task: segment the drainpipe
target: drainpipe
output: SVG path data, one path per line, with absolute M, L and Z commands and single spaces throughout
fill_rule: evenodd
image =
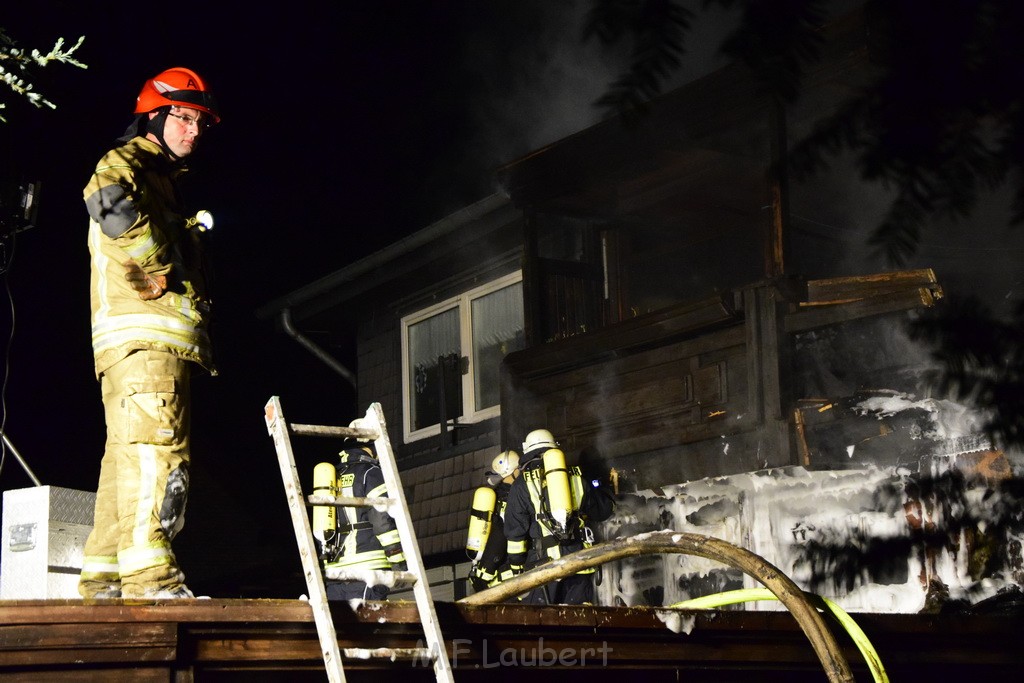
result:
M 280 321 L 285 332 L 308 350 L 315 356 L 344 378 L 354 389 L 358 389 L 356 375 L 324 350 L 302 334 L 292 325 L 290 309 L 285 307 L 280 314 Z

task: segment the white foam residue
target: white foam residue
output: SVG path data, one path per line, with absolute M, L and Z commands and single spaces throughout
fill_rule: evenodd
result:
M 684 633 L 689 635 L 695 626 L 695 616 L 691 614 L 684 614 L 678 611 L 672 610 L 656 610 L 655 614 L 659 620 L 665 624 L 668 629 L 674 633 Z
M 346 658 L 355 659 L 388 659 L 393 662 L 397 660 L 398 652 L 393 648 L 344 648 L 343 653 Z
M 906 614 L 919 612 L 924 606 L 926 595 L 924 590 L 915 581 L 901 584 L 891 584 L 885 585 L 874 583 L 869 583 L 856 587 L 844 595 L 830 598 L 846 610 L 873 613 L 895 613 Z
M 343 569 L 332 567 L 325 568 L 325 575 L 329 580 L 346 581 L 360 581 L 370 586 L 382 585 L 393 589 L 399 581 L 395 573 L 389 570 L 373 570 Z
M 917 407 L 922 407 L 928 410 L 935 409 L 924 402 L 913 402 L 910 396 L 904 393 L 894 393 L 889 396 L 872 396 L 857 403 L 855 409 L 862 414 L 875 413 L 878 418 L 890 417 L 902 411 Z
M 958 403 L 943 399 L 926 398 L 916 401 L 909 394 L 894 393 L 889 396 L 873 396 L 860 401 L 854 409 L 862 415 L 873 414 L 880 420 L 907 410 L 918 409 L 927 412 L 931 424 L 926 433 L 918 436 L 940 441 L 972 435 L 983 435 L 986 419 L 983 411 Z
M 815 590 L 851 611 L 883 613 L 916 613 L 923 608 L 931 581 L 947 586 L 951 599 L 959 597 L 974 603 L 1013 583 L 1011 571 L 995 571 L 981 583 L 972 576 L 969 565 L 972 551 L 970 533 L 952 534 L 951 544 L 926 554 L 918 541 L 906 555 L 903 568 L 894 565 L 876 574 L 866 570 L 849 576 L 852 586 L 841 580 L 830 581 L 830 559 L 819 555 L 813 563 L 807 559 L 814 548 L 863 548 L 863 544 L 908 538 L 920 527 L 946 528 L 954 519 L 973 518 L 978 533 L 991 533 L 1011 502 L 988 487 L 967 488 L 961 498 L 919 500 L 912 480 L 919 478 L 940 479 L 953 468 L 950 458 L 932 458 L 917 467 L 866 465 L 858 468 L 811 471 L 797 465 L 709 478 L 626 496 L 604 528 L 604 538 L 644 537 L 651 532 L 665 531 L 694 534 L 721 539 L 759 555 L 808 590 Z M 759 586 L 755 580 L 736 569 L 696 556 L 673 552 L 656 558 L 643 556 L 625 558 L 605 566 L 605 581 L 598 586 L 600 604 L 665 605 L 717 591 Z M 884 409 L 910 406 L 910 400 L 890 396 Z M 780 605 L 765 601 L 744 606 L 753 610 L 780 609 Z

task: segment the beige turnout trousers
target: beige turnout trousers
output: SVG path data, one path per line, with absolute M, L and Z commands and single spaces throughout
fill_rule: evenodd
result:
M 184 580 L 171 548 L 171 541 L 183 525 L 188 489 L 190 410 L 190 363 L 163 351 L 137 350 L 107 369 L 100 378 L 107 431 L 105 451 L 102 459 L 94 516 L 94 527 L 87 540 L 78 592 L 87 599 L 100 593 L 120 590 L 123 597 L 143 597 L 148 593 L 177 586 Z

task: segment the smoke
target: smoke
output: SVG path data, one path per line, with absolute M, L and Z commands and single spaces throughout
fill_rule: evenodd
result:
M 592 3 L 581 0 L 517 3 L 480 18 L 481 28 L 466 44 L 464 63 L 474 86 L 470 117 L 472 133 L 466 148 L 466 155 L 489 170 L 601 122 L 609 114 L 593 104 L 606 92 L 612 82 L 627 70 L 630 46 L 626 43 L 607 49 L 595 39 L 583 40 L 584 19 Z M 681 66 L 664 86 L 666 92 L 727 63 L 717 52 L 723 36 L 736 21 L 736 14 L 716 6 L 702 11 L 700 2 L 693 0 L 686 3 L 696 15 Z
M 998 316 L 1006 316 L 1024 297 L 1024 270 L 1020 265 L 1024 257 L 1024 226 L 1012 224 L 1014 194 L 1022 179 L 1017 175 L 1013 181 L 986 194 L 972 213 L 960 220 L 949 220 L 933 223 L 924 233 L 911 267 L 932 267 L 947 293 L 959 298 L 974 297 L 987 306 Z
M 471 134 L 465 153 L 489 170 L 596 123 L 601 113 L 592 105 L 616 73 L 615 62 L 603 53 L 595 43 L 584 43 L 581 34 L 586 3 L 578 2 L 527 2 L 495 15 L 467 44 L 465 61 L 476 85 L 469 113 Z
M 870 182 L 862 179 L 858 158 L 847 152 L 831 160 L 829 167 L 810 176 L 792 180 L 790 187 L 791 227 L 788 237 L 791 259 L 786 268 L 793 274 L 811 278 L 842 275 L 860 275 L 898 269 L 869 242 L 877 227 L 881 225 L 895 196 L 894 192 L 878 181 Z M 971 213 L 956 220 L 950 218 L 933 220 L 923 227 L 915 255 L 901 269 L 932 269 L 947 295 L 961 297 L 974 296 L 998 315 L 1006 315 L 1024 296 L 1024 276 L 1019 264 L 1024 256 L 1024 227 L 1012 225 L 1014 195 L 1021 178 L 1015 177 L 1011 182 L 982 194 L 980 201 Z M 799 131 L 792 131 L 794 143 L 798 141 Z
M 585 18 L 594 3 L 589 0 L 564 0 L 558 3 L 538 0 L 474 8 L 477 31 L 465 42 L 464 68 L 474 86 L 471 117 L 474 133 L 467 146 L 467 154 L 489 167 L 506 163 L 599 122 L 609 114 L 594 104 L 629 67 L 631 46 L 628 41 L 607 48 L 594 38 L 584 41 Z M 742 3 L 707 3 L 700 0 L 685 0 L 679 4 L 691 12 L 690 28 L 686 33 L 680 65 L 662 82 L 662 92 L 669 92 L 730 63 L 720 50 L 723 40 L 740 25 Z M 864 0 L 831 0 L 825 9 L 826 16 L 836 19 L 862 4 Z
M 806 178 L 794 179 L 790 186 L 791 217 L 791 233 L 788 238 L 792 260 L 786 267 L 792 274 L 812 278 L 858 275 L 889 270 L 883 258 L 868 243 L 876 226 L 880 224 L 894 195 L 878 183 L 868 183 L 860 179 L 855 157 L 848 153 L 833 160 L 829 167 Z

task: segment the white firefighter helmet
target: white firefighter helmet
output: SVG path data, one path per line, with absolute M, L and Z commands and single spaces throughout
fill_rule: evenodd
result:
M 491 466 L 493 472 L 503 479 L 508 476 L 512 475 L 515 470 L 519 467 L 520 457 L 518 453 L 512 450 L 508 450 L 498 454 L 493 460 Z
M 523 452 L 527 454 L 539 448 L 554 448 L 558 446 L 551 432 L 545 429 L 537 429 L 530 432 L 523 443 Z

